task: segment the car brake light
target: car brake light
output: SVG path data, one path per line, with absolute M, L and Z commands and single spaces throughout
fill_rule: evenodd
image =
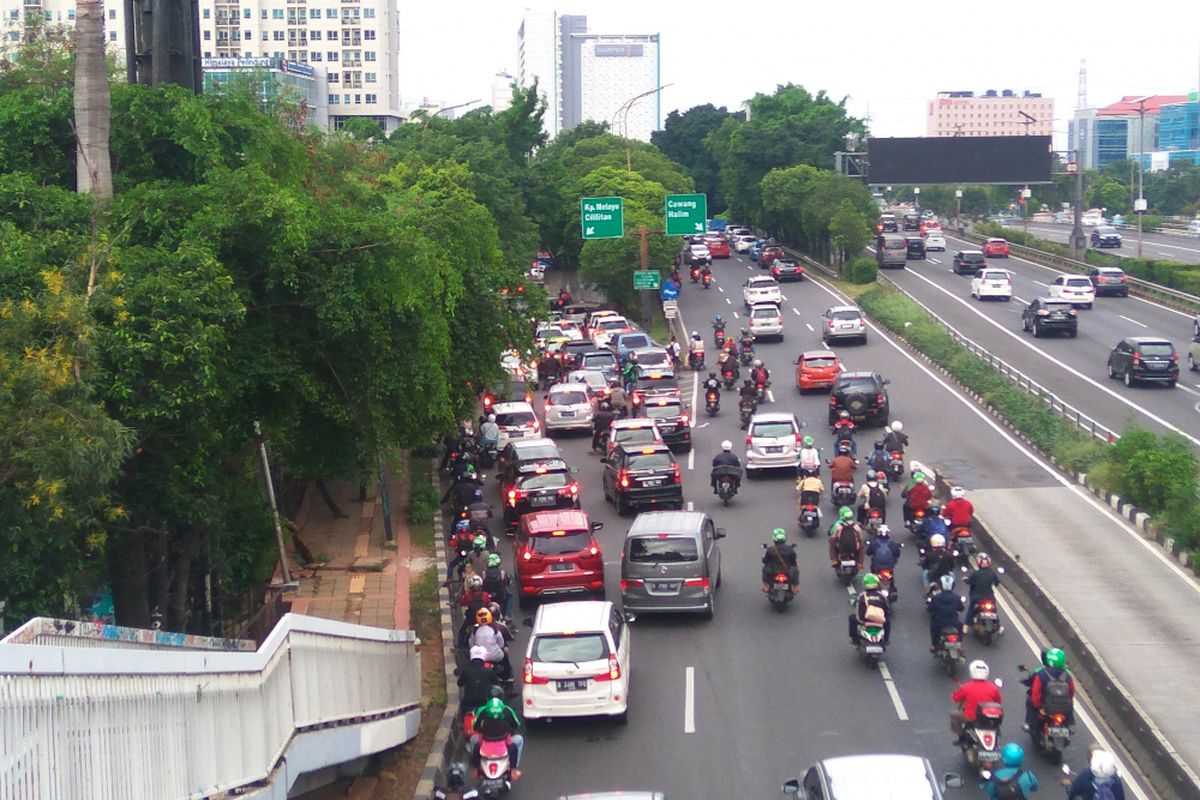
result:
M 706 590 L 710 588 L 710 580 L 706 577 L 699 578 L 689 578 L 684 581 L 684 586 L 699 587 L 706 589 Z
M 990 611 L 994 610 L 995 606 L 994 602 L 991 600 L 984 599 L 981 604 L 981 608 L 986 611 Z
M 682 413 L 680 416 L 681 422 L 686 425 L 689 421 L 689 415 L 686 413 Z
M 599 549 L 594 545 L 589 548 L 589 554 L 593 556 L 599 555 Z
M 609 665 L 608 678 L 611 680 L 618 680 L 621 676 L 621 672 L 618 660 L 615 656 L 610 655 L 609 660 Z
M 1128 282 L 1128 278 L 1127 276 L 1123 276 L 1119 279 L 1121 283 L 1126 283 Z
M 677 463 L 672 465 L 673 467 L 673 481 L 676 485 L 681 483 L 681 474 L 679 465 Z
M 1132 361 L 1136 363 L 1140 361 L 1141 359 L 1140 353 L 1136 352 L 1135 350 L 1132 357 Z
M 878 405 L 882 405 L 884 401 L 884 395 L 881 393 L 877 395 L 876 402 Z
M 533 668 L 532 659 L 528 657 L 524 661 L 523 678 L 524 684 L 531 685 L 548 684 L 548 679 L 534 675 Z
M 522 554 L 523 560 L 529 561 L 533 559 L 533 554 L 531 550 L 527 549 Z
M 619 483 L 622 488 L 628 488 L 630 484 L 627 471 L 623 469 L 619 474 Z
M 798 448 L 802 445 L 803 440 L 801 434 L 798 432 L 794 433 L 795 444 Z
M 752 439 L 750 435 L 747 435 L 745 441 L 745 446 L 749 449 L 752 445 Z
M 578 495 L 579 488 L 577 483 L 572 483 L 569 488 L 570 494 L 574 495 Z
M 509 490 L 507 495 L 508 499 L 510 505 L 515 507 L 518 494 L 517 490 Z
M 837 401 L 836 397 L 831 396 L 829 402 L 830 407 L 835 409 L 837 405 Z
M 623 579 L 620 582 L 620 587 L 621 591 L 626 591 L 629 587 L 636 586 L 640 586 L 644 585 L 644 581 L 636 578 Z

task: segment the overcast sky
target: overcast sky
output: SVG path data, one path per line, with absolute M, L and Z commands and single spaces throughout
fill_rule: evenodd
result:
M 590 33 L 661 33 L 664 84 L 663 113 L 709 102 L 734 109 L 757 92 L 770 93 L 777 84 L 792 82 L 847 100 L 852 115 L 869 116 L 872 133 L 883 136 L 924 136 L 925 102 L 942 90 L 1030 90 L 1055 99 L 1056 138 L 1064 137 L 1076 100 L 1080 59 L 1087 60 L 1089 105 L 1107 105 L 1124 95 L 1181 94 L 1196 90 L 1200 77 L 1200 4 L 1192 0 L 1166 0 L 1143 7 L 1100 0 L 1089 4 L 1055 0 L 1037 3 L 921 2 L 908 4 L 875 0 L 843 3 L 820 0 L 722 0 L 606 0 L 602 2 L 544 3 L 537 0 L 401 0 L 401 94 L 405 104 L 426 97 L 435 103 L 452 104 L 479 98 L 488 104 L 493 74 L 503 68 L 516 75 L 516 35 L 525 9 L 587 15 Z

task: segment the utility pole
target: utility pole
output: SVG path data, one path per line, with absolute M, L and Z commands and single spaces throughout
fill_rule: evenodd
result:
M 1074 189 L 1074 202 L 1073 227 L 1071 236 L 1072 252 L 1072 258 L 1076 260 L 1082 260 L 1086 242 L 1082 225 L 1083 179 L 1083 172 L 1081 160 L 1081 152 L 1078 148 L 1073 151 L 1075 184 Z
M 274 529 L 283 584 L 287 585 L 292 583 L 288 561 L 273 482 L 268 456 L 259 421 L 255 420 L 253 426 L 255 435 L 260 438 L 259 447 L 259 452 L 267 493 L 273 516 Z
M 1145 96 L 1139 102 L 1139 150 L 1138 173 L 1138 198 L 1135 202 L 1134 210 L 1138 221 L 1138 232 L 1137 255 L 1141 259 L 1143 252 L 1143 219 L 1146 209 L 1146 203 L 1143 190 L 1144 162 L 1145 147 L 1144 142 Z
M 962 188 L 955 189 L 956 207 L 955 224 L 957 228 L 959 236 L 963 236 L 964 230 L 961 219 L 961 205 L 963 194 Z
M 642 270 L 650 270 L 649 245 L 648 237 L 651 232 L 646 225 L 642 225 L 637 229 L 640 240 L 640 264 Z M 641 290 L 642 317 L 645 324 L 649 326 L 654 304 L 653 298 L 654 294 L 653 290 Z

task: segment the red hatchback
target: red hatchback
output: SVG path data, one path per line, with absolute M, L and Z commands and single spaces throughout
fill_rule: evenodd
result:
M 711 237 L 705 239 L 705 243 L 709 249 L 712 258 L 731 258 L 731 252 L 729 242 L 723 237 Z
M 797 360 L 796 380 L 798 391 L 803 392 L 815 389 L 831 389 L 841 371 L 841 366 L 837 354 L 828 350 L 804 351 Z
M 1010 250 L 1008 242 L 1004 239 L 1000 238 L 989 238 L 984 243 L 981 249 L 986 257 L 1000 257 L 1007 258 L 1010 254 Z
M 525 609 L 538 599 L 568 595 L 584 594 L 603 598 L 605 593 L 603 556 L 593 533 L 603 527 L 601 522 L 590 522 L 586 512 L 571 509 L 530 513 L 522 516 L 514 540 L 514 562 L 516 566 L 517 596 L 520 606 Z

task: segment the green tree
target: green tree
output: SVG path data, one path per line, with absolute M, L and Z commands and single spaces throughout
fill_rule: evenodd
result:
M 836 263 L 841 263 L 862 251 L 871 238 L 871 227 L 868 216 L 848 198 L 843 198 L 829 219 L 828 232 Z
M 725 107 L 717 108 L 709 104 L 694 107 L 681 114 L 677 109 L 669 113 L 662 130 L 652 132 L 651 143 L 657 147 L 670 159 L 685 167 L 694 179 L 697 191 L 705 193 L 708 197 L 710 214 L 717 214 L 725 209 L 718 187 L 719 166 L 711 151 L 705 144 L 707 137 L 722 126 L 726 119 L 744 120 L 744 113 L 729 113 Z
M 1106 209 L 1109 214 L 1121 213 L 1127 208 L 1128 196 L 1126 187 L 1115 180 L 1101 178 L 1090 188 L 1087 194 L 1087 201 L 1090 207 Z
M 375 120 L 365 117 L 353 117 L 345 121 L 341 129 L 342 133 L 360 141 L 383 141 L 388 137 L 382 128 Z

